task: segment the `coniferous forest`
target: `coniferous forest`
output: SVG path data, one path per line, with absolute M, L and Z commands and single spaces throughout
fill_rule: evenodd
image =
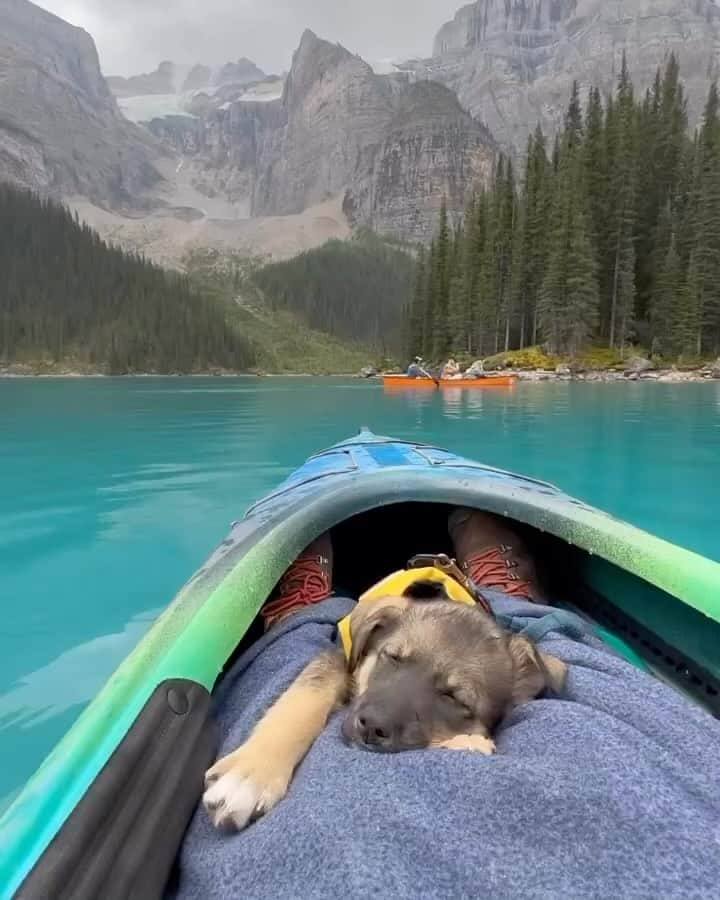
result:
M 702 122 L 693 135 L 689 133 L 685 97 L 676 60 L 672 56 L 643 97 L 637 97 L 624 59 L 615 93 L 604 99 L 596 88 L 583 100 L 575 84 L 561 133 L 550 146 L 539 128 L 530 138 L 520 173 L 509 158 L 499 158 L 492 187 L 475 195 L 461 223 L 451 223 L 443 207 L 433 244 L 420 255 L 415 288 L 406 315 L 407 353 L 440 359 L 450 353 L 482 356 L 543 343 L 550 352 L 573 355 L 590 344 L 621 352 L 631 342 L 667 360 L 720 354 L 720 107 L 717 83 L 710 86 Z
M 414 271 L 414 258 L 400 245 L 389 243 L 367 229 L 360 229 L 350 241 L 331 240 L 320 247 L 303 253 L 292 259 L 268 264 L 253 276 L 254 283 L 261 289 L 270 308 L 290 310 L 303 318 L 312 327 L 323 330 L 340 339 L 358 341 L 374 348 L 397 353 L 400 349 L 398 338 L 404 306 L 412 290 Z
M 191 372 L 218 368 L 242 371 L 252 365 L 254 356 L 250 345 L 228 322 L 222 306 L 197 294 L 182 276 L 165 271 L 139 257 L 109 246 L 90 228 L 79 224 L 64 207 L 8 185 L 0 185 L 0 362 L 51 360 L 57 362 L 69 360 L 118 374 L 130 372 Z

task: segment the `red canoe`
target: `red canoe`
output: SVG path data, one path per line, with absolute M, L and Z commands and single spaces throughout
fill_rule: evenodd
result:
M 383 375 L 383 384 L 385 388 L 433 388 L 437 387 L 444 388 L 480 388 L 513 386 L 517 380 L 517 375 L 490 375 L 481 377 L 448 379 L 442 379 L 437 382 L 429 378 L 420 377 L 416 378 L 411 378 L 406 375 Z

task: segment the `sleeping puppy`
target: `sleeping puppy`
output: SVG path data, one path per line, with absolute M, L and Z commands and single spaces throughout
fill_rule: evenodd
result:
M 295 769 L 324 728 L 332 712 L 340 706 L 349 705 L 341 730 L 345 740 L 373 751 L 392 752 L 431 747 L 493 754 L 495 747 L 491 734 L 509 710 L 540 695 L 547 687 L 560 692 L 565 678 L 566 664 L 539 651 L 528 639 L 504 632 L 484 610 L 445 599 L 420 600 L 405 596 L 380 598 L 357 605 L 350 618 L 351 649 L 348 660 L 342 650 L 325 653 L 313 660 L 263 717 L 241 748 L 217 762 L 207 773 L 203 803 L 216 827 L 236 831 L 272 809 L 285 795 Z

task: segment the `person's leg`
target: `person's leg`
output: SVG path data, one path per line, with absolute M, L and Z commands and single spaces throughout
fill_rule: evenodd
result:
M 532 558 L 517 534 L 498 516 L 469 509 L 458 508 L 449 517 L 449 529 L 458 563 L 478 587 L 494 588 L 512 596 L 538 600 L 542 599 Z M 327 599 L 332 593 L 333 551 L 330 534 L 324 533 L 306 548 L 286 571 L 262 611 L 266 630 L 277 624 L 289 614 Z
M 517 533 L 501 517 L 470 509 L 458 508 L 449 517 L 449 532 L 454 544 L 456 558 L 460 566 L 478 587 L 493 588 L 511 596 L 538 600 L 542 599 L 534 563 L 527 549 Z
M 330 534 L 324 533 L 306 548 L 302 553 L 288 568 L 262 610 L 263 619 L 267 630 L 295 611 L 320 602 L 328 598 L 332 591 L 333 550 Z

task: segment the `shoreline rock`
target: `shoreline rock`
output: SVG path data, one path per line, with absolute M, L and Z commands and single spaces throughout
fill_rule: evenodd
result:
M 720 380 L 720 367 L 704 367 L 700 369 L 684 371 L 675 369 L 624 370 L 590 370 L 573 372 L 568 366 L 559 366 L 554 370 L 523 370 L 505 369 L 504 373 L 516 375 L 520 381 L 536 382 L 547 381 L 613 383 L 622 383 L 644 381 L 667 383 L 697 383 L 715 380 Z

